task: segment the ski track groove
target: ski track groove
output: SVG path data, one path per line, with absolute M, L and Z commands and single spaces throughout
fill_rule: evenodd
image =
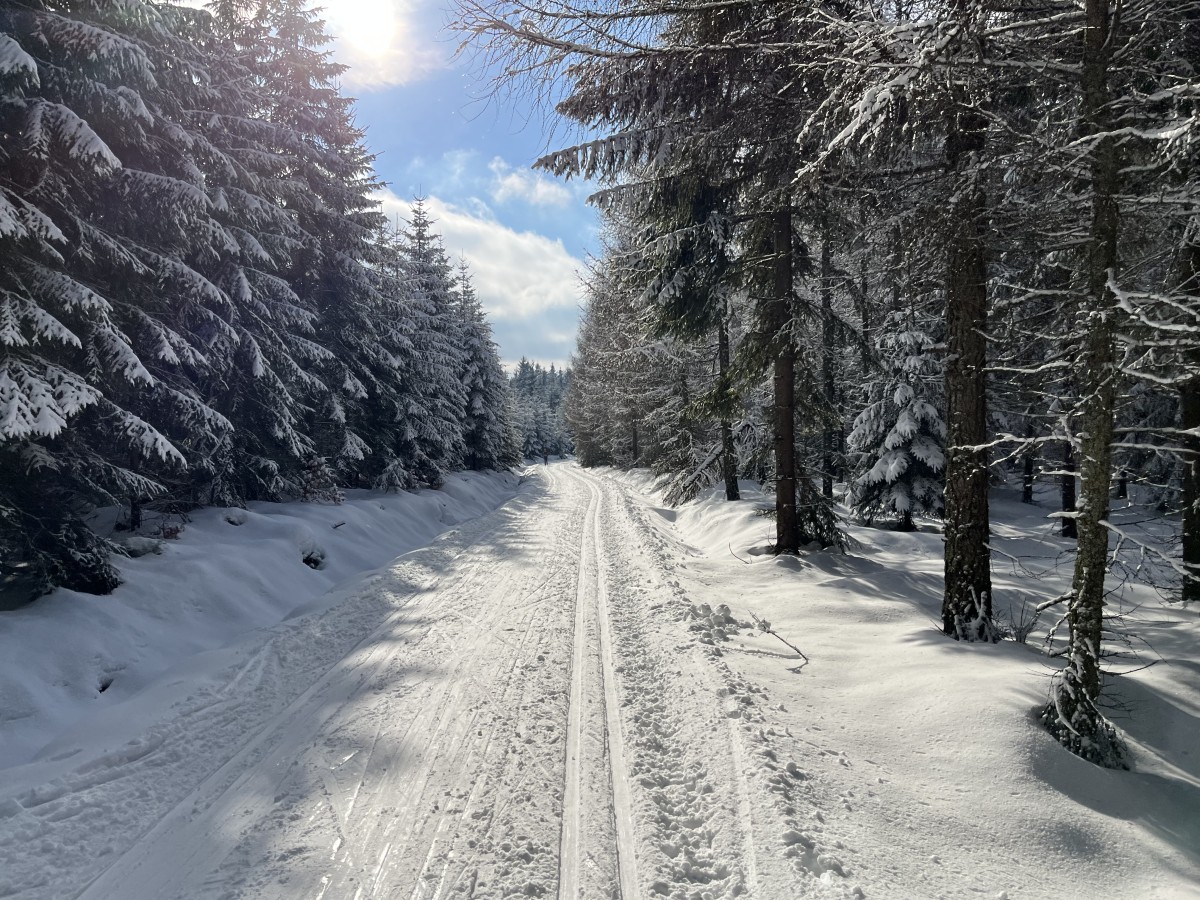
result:
M 623 729 L 620 717 L 620 685 L 615 665 L 606 579 L 604 547 L 600 525 L 600 515 L 603 493 L 598 491 L 592 534 L 596 579 L 598 630 L 604 683 L 605 735 L 609 754 L 613 812 L 616 822 L 617 844 L 617 858 L 620 892 L 624 900 L 636 900 L 638 893 L 633 807 L 630 789 Z
M 575 602 L 572 662 L 566 736 L 564 794 L 559 856 L 560 864 L 558 891 L 560 900 L 575 900 L 579 895 L 579 868 L 581 852 L 582 807 L 583 701 L 587 627 L 584 562 L 582 550 L 579 557 L 579 572 Z M 589 506 L 585 515 L 586 529 L 591 527 L 593 508 L 598 498 L 593 490 L 589 495 Z
M 148 855 L 147 846 L 157 846 L 157 835 L 191 818 L 185 811 L 189 804 L 194 808 L 202 804 L 209 818 L 227 822 L 232 814 L 213 815 L 224 810 L 218 805 L 222 797 L 228 797 L 227 806 L 238 804 L 239 788 L 244 788 L 246 773 L 255 773 L 264 755 L 279 747 L 286 753 L 296 745 L 305 746 L 306 742 L 297 735 L 287 741 L 288 726 L 309 700 L 341 674 L 344 698 L 377 679 L 380 671 L 394 659 L 382 637 L 408 635 L 415 627 L 396 629 L 396 624 L 412 613 L 415 605 L 434 588 L 437 578 L 427 578 L 413 587 L 400 607 L 389 613 L 384 623 L 371 631 L 338 660 L 313 684 L 268 720 L 248 742 L 167 812 L 127 854 L 98 876 L 80 895 L 84 898 L 95 896 L 121 896 L 121 891 L 109 892 L 104 884 L 110 871 L 118 884 L 129 879 L 113 871 L 119 866 L 122 872 L 131 867 L 136 870 Z M 274 654 L 276 639 L 272 638 L 234 677 L 234 681 L 258 670 L 264 671 L 277 664 Z M 467 544 L 450 555 L 450 565 L 478 545 L 487 543 L 501 527 L 502 519 L 476 534 Z M 190 866 L 177 867 L 170 875 L 175 878 L 209 862 L 221 851 L 198 860 L 184 849 L 178 857 L 189 858 Z M 161 885 L 142 882 L 143 896 L 156 898 L 168 895 Z M 481 568 L 476 564 L 460 574 L 459 580 L 468 580 Z M 352 674 L 343 676 L 342 667 L 349 660 L 352 664 Z M 364 762 L 364 769 L 371 767 L 374 756 L 372 752 Z M 366 647 L 366 659 L 353 660 Z M 233 693 L 236 686 L 231 682 L 225 693 Z M 242 775 L 232 774 L 239 768 Z M 406 568 L 401 558 L 400 569 Z M 193 845 L 205 843 L 198 839 Z M 226 849 L 228 844 L 217 841 Z M 283 778 L 289 774 L 287 766 Z M 362 789 L 361 781 L 355 788 Z M 337 836 L 345 839 L 344 832 Z
M 603 570 L 599 526 L 602 492 L 591 481 L 585 481 L 589 501 L 578 551 L 578 573 L 575 606 L 570 694 L 569 698 L 563 808 L 560 842 L 558 896 L 563 900 L 596 897 L 622 897 L 631 900 L 637 896 L 633 843 L 623 843 L 626 828 L 631 824 L 628 810 L 622 810 L 617 799 L 618 789 L 624 785 L 623 770 L 617 767 L 621 746 L 621 733 L 615 715 L 617 685 L 612 673 L 606 642 Z

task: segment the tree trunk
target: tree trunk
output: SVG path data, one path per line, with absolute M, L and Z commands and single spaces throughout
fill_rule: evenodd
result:
M 1027 445 L 1023 460 L 1022 499 L 1023 503 L 1030 504 L 1034 503 L 1034 457 L 1031 449 L 1031 445 Z M 1026 433 L 1026 439 L 1032 439 L 1034 435 L 1032 426 L 1027 426 Z
M 834 326 L 832 308 L 832 254 L 829 232 L 827 205 L 822 211 L 821 226 L 821 245 L 820 274 L 821 281 L 820 296 L 823 334 L 822 367 L 822 385 L 826 416 L 831 417 L 835 414 L 834 341 Z M 828 420 L 822 434 L 822 493 L 825 498 L 832 499 L 835 467 L 835 431 Z
M 900 273 L 903 260 L 902 244 L 900 227 L 895 225 L 892 232 L 892 272 L 896 274 L 891 279 L 890 313 L 900 312 L 902 303 L 901 292 L 902 278 Z M 903 277 L 903 283 L 907 287 L 909 282 L 909 278 Z
M 1114 139 L 1101 136 L 1095 146 L 1091 163 L 1092 223 L 1085 264 L 1086 293 L 1079 318 L 1085 330 L 1079 369 L 1081 373 L 1080 460 L 1081 486 L 1077 519 L 1078 541 L 1071 598 L 1067 613 L 1069 630 L 1068 663 L 1055 682 L 1045 717 L 1048 729 L 1064 746 L 1085 759 L 1111 768 L 1121 765 L 1124 754 L 1117 734 L 1095 705 L 1101 690 L 1100 652 L 1103 630 L 1104 593 L 1108 550 L 1108 531 L 1104 524 L 1109 506 L 1117 370 L 1115 335 L 1116 299 L 1108 285 L 1117 265 L 1119 163 Z M 1108 63 L 1113 49 L 1109 0 L 1086 0 L 1082 70 L 1082 121 L 1085 135 L 1103 135 L 1108 131 Z
M 721 402 L 723 412 L 720 423 L 722 450 L 722 471 L 727 501 L 735 501 L 740 499 L 740 491 L 738 482 L 736 452 L 733 439 L 732 424 L 725 409 L 728 399 L 727 395 L 730 363 L 730 347 L 726 309 L 723 309 L 718 327 L 718 356 L 719 378 L 722 394 Z
M 1200 440 L 1187 434 L 1182 441 L 1182 501 L 1183 505 L 1182 526 L 1182 563 L 1193 573 L 1193 577 L 1184 577 L 1182 587 L 1182 600 L 1189 603 L 1200 601 Z M 1195 429 L 1200 430 L 1200 379 L 1193 378 L 1180 385 L 1180 428 L 1184 430 Z
M 846 468 L 847 452 L 847 448 L 846 443 L 847 439 L 846 430 L 843 423 L 837 430 L 837 472 L 838 480 L 844 484 L 847 478 Z
M 1182 587 L 1183 602 L 1200 602 L 1200 439 L 1186 432 L 1200 433 L 1200 375 L 1184 381 L 1179 387 L 1180 427 L 1185 433 L 1181 441 L 1182 483 L 1182 561 L 1194 577 L 1184 577 Z M 1186 242 L 1181 254 L 1180 290 L 1190 294 L 1200 294 L 1200 244 L 1194 241 L 1200 238 L 1200 226 L 1193 222 L 1193 240 Z M 1188 354 L 1187 364 L 1195 371 L 1200 366 L 1200 353 L 1192 349 Z
M 974 169 L 984 148 L 986 121 L 964 106 L 952 112 L 946 147 L 948 165 L 960 186 L 947 251 L 945 310 L 947 337 L 947 362 L 945 376 L 948 433 L 945 472 L 945 588 L 942 611 L 944 633 L 966 641 L 996 641 L 1000 636 L 992 622 L 992 597 L 990 573 L 987 451 L 981 447 L 986 441 L 985 364 L 986 360 L 987 272 L 983 230 L 987 200 Z
M 1187 433 L 1181 441 L 1183 476 L 1182 561 L 1192 576 L 1183 578 L 1182 598 L 1185 603 L 1200 602 L 1200 439 Z M 1193 296 L 1200 295 L 1200 217 L 1193 217 L 1186 227 L 1180 258 L 1180 290 Z M 1193 429 L 1200 435 L 1200 350 L 1193 348 L 1186 352 L 1185 363 L 1194 375 L 1180 386 L 1180 428 Z M 1185 22 L 1184 41 L 1193 70 L 1200 64 L 1200 10 L 1194 10 Z
M 871 339 L 870 330 L 871 325 L 870 310 L 870 303 L 868 297 L 867 264 L 867 252 L 861 252 L 859 263 L 859 290 L 861 333 L 861 341 L 859 349 L 859 362 L 863 373 L 869 372 Z M 892 280 L 898 282 L 898 273 Z
M 774 376 L 773 445 L 776 473 L 776 553 L 798 554 L 799 548 L 799 534 L 796 505 L 796 470 L 794 425 L 795 349 L 791 334 L 793 277 L 791 213 L 785 209 L 774 214 L 773 231 L 773 250 L 774 296 L 770 302 L 768 321 L 774 348 Z
M 1068 440 L 1064 445 L 1063 460 L 1063 470 L 1060 476 L 1061 510 L 1065 513 L 1073 513 L 1077 512 L 1076 493 L 1076 469 L 1074 449 Z M 1077 521 L 1074 515 L 1061 518 L 1060 534 L 1064 537 L 1073 539 L 1078 538 Z

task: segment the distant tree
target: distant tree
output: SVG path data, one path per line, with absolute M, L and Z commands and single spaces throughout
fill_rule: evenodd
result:
M 564 456 L 574 450 L 563 416 L 563 399 L 568 391 L 572 378 L 571 370 L 558 370 L 553 364 L 548 368 L 522 357 L 510 379 L 509 385 L 516 405 L 517 420 L 521 431 L 521 453 L 524 458 L 539 458 L 545 456 Z

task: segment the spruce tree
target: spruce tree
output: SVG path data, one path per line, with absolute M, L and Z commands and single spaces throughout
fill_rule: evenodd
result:
M 404 396 L 403 442 L 406 456 L 412 460 L 412 470 L 419 483 L 440 486 L 446 473 L 462 466 L 465 450 L 462 415 L 467 405 L 467 394 L 461 378 L 464 362 L 461 325 L 455 313 L 455 279 L 446 252 L 421 199 L 413 204 L 411 220 L 400 235 L 403 256 L 402 273 L 405 306 L 412 330 L 409 337 L 412 348 L 403 372 Z
M 188 44 L 192 12 L 141 3 L 65 10 L 39 2 L 0 9 L 3 69 L 0 73 L 0 201 L 3 205 L 0 334 L 0 447 L 5 475 L 0 517 L 7 574 L 35 593 L 57 583 L 102 592 L 117 583 L 105 540 L 88 529 L 81 519 L 96 503 L 137 505 L 164 489 L 158 478 L 186 464 L 185 454 L 226 432 L 227 423 L 209 410 L 179 370 L 186 365 L 207 369 L 209 345 L 227 331 L 228 299 L 188 263 L 189 257 L 219 251 L 224 237 L 211 226 L 200 172 L 191 155 L 192 136 L 180 124 L 173 82 L 199 76 L 187 55 L 164 75 L 162 61 Z
M 519 461 L 511 458 L 507 443 L 508 385 L 491 333 L 491 329 L 472 285 L 469 271 L 464 261 L 459 268 L 457 287 L 457 314 L 462 336 L 462 380 L 466 402 L 463 413 L 464 464 L 474 470 L 500 469 Z
M 946 427 L 938 408 L 938 387 L 942 373 L 934 351 L 938 344 L 931 332 L 937 323 L 918 320 L 914 312 L 890 314 L 881 326 L 877 347 L 884 373 L 870 385 L 870 403 L 856 418 L 847 445 L 859 455 L 849 497 L 851 509 L 868 523 L 880 514 L 896 518 L 900 530 L 912 530 L 914 513 L 940 514 L 943 508 L 941 474 L 944 470 Z

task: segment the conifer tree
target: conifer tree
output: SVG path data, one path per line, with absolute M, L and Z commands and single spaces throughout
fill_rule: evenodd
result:
M 226 330 L 227 297 L 186 262 L 187 256 L 218 252 L 223 236 L 212 229 L 199 171 L 191 159 L 191 136 L 177 122 L 173 80 L 158 73 L 155 64 L 187 43 L 176 36 L 187 29 L 190 13 L 145 3 L 66 10 L 38 2 L 0 9 L 0 160 L 0 236 L 6 261 L 0 272 L 3 302 L 0 314 L 0 454 L 5 458 L 1 523 L 5 565 L 35 593 L 57 583 L 104 592 L 118 580 L 107 558 L 108 544 L 84 525 L 81 517 L 97 503 L 137 503 L 163 490 L 159 476 L 185 465 L 186 440 L 198 443 L 226 427 L 174 373 L 180 364 L 206 368 L 208 344 Z M 171 76 L 198 77 L 185 55 Z
M 33 1 L 0 8 L 0 407 L 0 556 L 6 588 L 31 595 L 59 584 L 104 592 L 118 582 L 107 541 L 83 523 L 97 505 L 125 506 L 124 525 L 139 528 L 144 504 L 156 501 L 180 510 L 199 504 L 319 496 L 336 499 L 341 485 L 411 486 L 435 482 L 462 461 L 461 421 L 467 407 L 456 350 L 462 338 L 447 268 L 434 257 L 435 278 L 411 274 L 431 260 L 395 264 L 372 193 L 377 185 L 349 100 L 339 93 L 321 19 L 299 0 L 216 0 L 209 11 L 136 0 L 113 5 Z M 486 365 L 492 383 L 502 383 L 493 350 Z M 502 410 L 505 400 L 493 390 L 484 407 Z
M 943 508 L 941 473 L 944 469 L 946 428 L 938 408 L 938 385 L 942 374 L 933 350 L 938 343 L 930 332 L 935 323 L 917 320 L 914 312 L 890 314 L 881 325 L 878 348 L 884 371 L 881 378 L 871 384 L 869 405 L 857 416 L 848 444 L 859 456 L 850 496 L 850 507 L 868 523 L 879 514 L 897 517 L 900 530 L 913 530 L 913 515 L 918 512 L 940 514 Z
M 499 469 L 520 462 L 512 456 L 507 440 L 508 381 L 504 374 L 488 323 L 473 287 L 468 267 L 464 261 L 459 268 L 457 287 L 457 311 L 462 337 L 462 382 L 466 397 L 463 419 L 464 461 L 466 467 L 475 470 Z
M 270 344 L 278 378 L 256 377 L 233 395 L 241 401 L 253 391 L 274 388 L 278 395 L 265 397 L 256 405 L 280 418 L 244 424 L 238 434 L 256 435 L 264 448 L 285 437 L 284 458 L 264 457 L 263 467 L 269 471 L 298 473 L 324 466 L 345 480 L 368 479 L 387 466 L 387 439 L 371 472 L 362 462 L 372 449 L 367 433 L 377 420 L 363 406 L 386 407 L 397 375 L 376 315 L 383 303 L 371 264 L 377 263 L 373 242 L 383 220 L 370 193 L 377 185 L 370 168 L 371 158 L 362 146 L 363 134 L 352 122 L 351 99 L 341 96 L 335 82 L 345 67 L 331 61 L 322 20 L 304 2 L 275 0 L 260 4 L 219 3 L 213 8 L 222 28 L 241 49 L 256 88 L 254 122 L 265 144 L 249 161 L 276 160 L 280 168 L 258 184 L 273 208 L 285 211 L 291 228 L 266 245 L 280 250 L 275 303 L 253 303 L 246 324 L 256 345 Z M 294 475 L 275 479 L 268 495 L 294 489 Z
M 455 313 L 455 278 L 440 237 L 433 230 L 433 224 L 421 199 L 413 204 L 411 221 L 400 234 L 404 306 L 411 325 L 409 337 L 412 348 L 402 376 L 404 386 L 403 435 L 404 456 L 412 461 L 412 472 L 419 483 L 440 486 L 446 473 L 462 466 L 465 450 L 462 415 L 467 406 L 467 394 L 460 375 L 464 367 L 462 325 Z

